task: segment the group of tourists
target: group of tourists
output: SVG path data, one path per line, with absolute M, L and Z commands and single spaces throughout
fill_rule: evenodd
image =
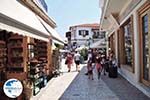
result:
M 109 51 L 109 52 L 108 56 L 105 55 L 107 54 L 98 50 L 89 50 L 88 56 L 87 71 L 86 75 L 88 75 L 88 78 L 93 80 L 93 69 L 96 69 L 97 74 L 97 78 L 100 79 L 100 77 L 103 70 L 103 72 L 105 76 L 107 71 L 108 72 L 110 67 L 115 67 L 117 66 L 117 62 L 114 55 L 113 51 Z
M 104 75 L 106 75 L 106 72 L 108 72 L 110 66 L 114 66 L 115 67 L 117 66 L 117 62 L 114 56 L 114 55 L 113 51 L 109 51 L 108 57 L 107 55 L 106 57 L 106 53 L 99 50 L 91 49 L 88 52 L 87 67 L 87 72 L 84 74 L 88 75 L 88 78 L 92 80 L 94 79 L 93 76 L 93 69 L 96 69 L 97 74 L 97 78 L 100 79 L 101 74 L 103 71 Z M 77 50 L 75 53 L 69 53 L 67 54 L 65 64 L 66 64 L 68 68 L 68 72 L 72 71 L 71 70 L 71 67 L 73 64 L 74 61 L 76 65 L 76 71 L 80 72 L 80 64 L 81 60 L 80 62 L 81 58 L 80 60 L 81 56 L 80 54 Z

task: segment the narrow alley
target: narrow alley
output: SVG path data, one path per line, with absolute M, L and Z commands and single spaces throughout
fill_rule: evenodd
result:
M 63 73 L 59 76 L 55 78 L 54 78 L 48 83 L 46 87 L 42 89 L 38 95 L 32 98 L 32 100 L 149 100 L 149 98 L 123 78 L 123 77 L 119 75 L 118 78 L 110 78 L 106 75 L 105 77 L 102 73 L 100 81 L 98 80 L 94 69 L 94 80 L 89 80 L 87 76 L 85 75 L 86 69 L 86 64 L 82 64 L 81 71 L 80 73 L 76 72 L 74 67 L 73 67 L 71 72 L 68 73 L 67 70 L 66 66 L 64 64 L 64 60 L 62 63 L 62 69 Z

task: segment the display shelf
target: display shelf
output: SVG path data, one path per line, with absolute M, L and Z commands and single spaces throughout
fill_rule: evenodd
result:
M 15 73 L 20 73 L 24 72 L 23 67 L 14 66 L 6 69 L 10 69 L 6 72 Z
M 28 65 L 28 77 L 31 81 L 33 84 L 33 94 L 36 95 L 44 85 L 44 79 L 45 73 L 44 75 L 45 66 L 47 66 L 47 61 L 48 63 L 47 58 L 48 58 L 47 55 L 48 57 L 47 50 L 48 52 L 47 47 L 47 42 L 41 41 L 42 40 L 33 39 L 30 38 L 29 40 L 30 44 L 29 42 L 27 47 L 28 51 L 28 63 L 27 61 Z M 32 40 L 32 43 L 31 41 Z
M 27 53 L 26 45 L 27 47 L 27 42 L 26 37 L 21 36 L 16 34 L 13 34 L 9 37 L 7 45 L 8 51 L 8 57 L 7 55 L 8 59 L 8 64 L 7 68 L 8 66 L 7 70 L 13 73 L 17 72 L 18 74 L 19 72 L 22 73 L 25 71 L 26 71 L 26 63 L 27 59 L 27 55 L 26 51 Z
M 11 34 L 11 38 L 10 36 L 9 40 L 16 40 L 17 39 L 18 40 L 23 38 L 23 36 L 16 34 Z
M 0 40 L 0 70 L 4 70 L 2 69 L 5 68 L 7 58 L 6 60 L 6 52 L 7 48 L 6 50 L 6 45 L 5 41 Z
M 0 87 L 4 87 L 3 86 L 5 82 L 3 81 L 4 82 L 0 82 Z
M 20 46 L 18 45 L 14 46 L 12 46 L 9 48 L 14 49 L 23 49 L 23 46 L 21 44 Z
M 0 40 L 0 48 L 2 45 L 2 47 L 6 44 L 5 41 Z
M 10 71 L 6 73 L 7 79 L 14 78 L 21 80 L 25 80 L 27 76 L 28 75 L 24 72 L 19 72 L 21 71 L 17 72 L 13 72 L 15 71 L 10 72 Z M 20 77 L 19 78 L 19 76 L 20 76 Z
M 3 83 L 5 80 L 5 72 L 3 67 L 1 70 L 0 68 L 0 83 Z

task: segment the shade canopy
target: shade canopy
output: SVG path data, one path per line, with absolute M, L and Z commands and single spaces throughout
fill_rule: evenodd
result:
M 61 45 L 64 44 L 64 40 L 60 37 L 59 33 L 49 25 L 43 20 L 39 17 L 38 18 L 42 24 L 50 34 L 51 36 L 54 41 L 52 42 L 54 42 Z
M 0 29 L 3 30 L 12 31 L 12 32 L 20 34 L 20 35 L 32 37 L 38 39 L 44 40 L 45 41 L 49 41 L 49 37 L 50 35 L 40 22 L 37 18 L 37 16 L 29 9 L 23 5 L 17 0 L 2 0 L 0 4 Z
M 106 43 L 105 39 L 102 39 L 90 45 L 90 48 L 106 48 Z
M 84 45 L 81 45 L 81 46 L 75 49 L 75 51 L 79 51 L 83 49 L 88 49 L 88 47 Z

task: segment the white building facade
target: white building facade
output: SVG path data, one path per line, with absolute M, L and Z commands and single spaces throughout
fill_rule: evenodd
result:
M 70 45 L 72 46 L 70 47 L 76 48 L 84 45 L 85 46 L 89 46 L 94 43 L 98 41 L 102 38 L 105 38 L 105 33 L 101 33 L 101 35 L 99 29 L 99 24 L 93 23 L 95 24 L 84 24 L 72 26 L 70 28 L 70 32 L 69 30 L 68 34 L 71 34 L 69 35 L 67 37 L 67 34 L 66 35 L 67 38 L 69 36 L 69 40 L 68 40 Z

